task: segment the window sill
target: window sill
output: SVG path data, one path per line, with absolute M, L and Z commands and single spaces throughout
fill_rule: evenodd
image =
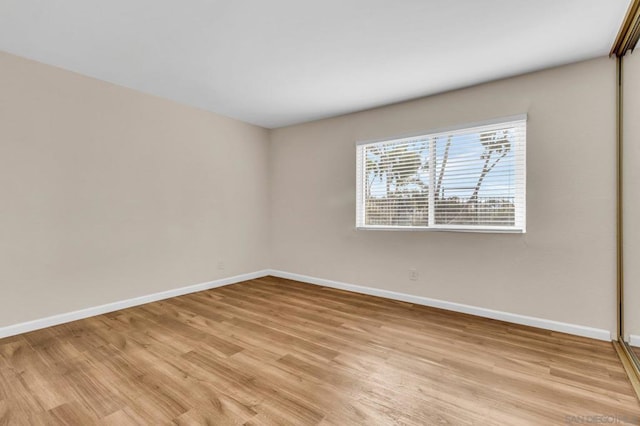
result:
M 457 232 L 480 233 L 496 233 L 519 234 L 523 234 L 527 232 L 523 229 L 513 228 L 497 227 L 493 228 L 489 227 L 481 228 L 471 228 L 462 226 L 460 227 L 432 227 L 388 226 L 358 226 L 355 231 L 418 231 L 441 232 Z

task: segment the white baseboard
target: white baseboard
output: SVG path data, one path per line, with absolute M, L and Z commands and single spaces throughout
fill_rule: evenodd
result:
M 468 314 L 524 325 L 585 337 L 606 341 L 612 341 L 611 332 L 607 330 L 527 316 L 468 305 L 380 289 L 356 285 L 276 270 L 269 270 L 268 274 L 277 277 L 328 287 L 381 297 Z
M 257 278 L 264 277 L 270 273 L 266 270 L 244 274 L 216 280 L 209 282 L 178 288 L 125 300 L 56 315 L 44 318 L 8 326 L 0 327 L 0 338 L 7 337 L 78 320 L 106 313 L 128 308 L 170 298 L 215 288 Z
M 61 314 L 17 324 L 0 327 L 0 338 L 7 337 L 115 311 L 187 294 L 206 290 L 270 275 L 317 285 L 334 288 L 428 306 L 529 326 L 586 337 L 607 341 L 611 341 L 611 333 L 606 330 L 499 311 L 419 296 L 345 283 L 276 270 L 263 270 L 202 283 L 156 293 Z M 640 347 L 640 336 L 631 335 L 630 344 Z
M 636 335 L 630 334 L 628 340 L 629 345 L 636 347 L 640 347 L 640 335 Z

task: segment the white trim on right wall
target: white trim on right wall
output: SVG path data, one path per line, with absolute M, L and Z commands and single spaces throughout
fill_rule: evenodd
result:
M 317 285 L 396 300 L 432 307 L 518 324 L 600 340 L 605 341 L 613 341 L 611 331 L 591 327 L 511 313 L 452 302 L 420 296 L 346 283 L 277 270 L 268 270 L 268 274 L 276 277 L 294 280 Z
M 630 334 L 632 335 L 629 335 L 627 343 L 631 346 L 638 347 L 640 347 L 640 335 L 636 335 Z

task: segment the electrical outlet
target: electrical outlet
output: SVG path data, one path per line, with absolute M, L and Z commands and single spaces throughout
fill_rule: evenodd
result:
M 217 265 L 217 269 L 219 270 L 223 270 L 225 269 L 225 265 L 224 261 L 218 261 Z
M 418 271 L 415 269 L 410 269 L 409 272 L 409 279 L 412 281 L 417 281 L 419 276 Z

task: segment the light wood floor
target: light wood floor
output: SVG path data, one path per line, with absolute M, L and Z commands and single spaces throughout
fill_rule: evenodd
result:
M 268 277 L 108 314 L 10 338 L 0 340 L 0 424 L 177 424 L 382 425 L 387 424 L 430 425 L 434 424 L 525 425 L 570 424 L 571 416 L 608 415 L 640 421 L 640 407 L 611 344 L 450 312 Z

